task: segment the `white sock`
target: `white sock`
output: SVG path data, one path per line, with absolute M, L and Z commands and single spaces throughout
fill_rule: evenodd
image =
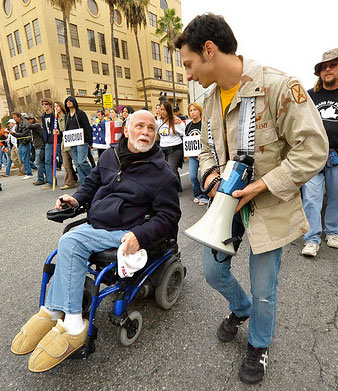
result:
M 42 309 L 49 315 L 50 315 L 52 320 L 57 320 L 62 318 L 63 316 L 63 312 L 61 311 L 56 311 L 48 309 L 44 306 L 41 306 Z
M 66 313 L 65 316 L 63 323 L 64 328 L 66 329 L 69 334 L 76 335 L 81 333 L 84 329 L 84 324 L 82 316 L 82 313 L 76 314 L 70 314 Z

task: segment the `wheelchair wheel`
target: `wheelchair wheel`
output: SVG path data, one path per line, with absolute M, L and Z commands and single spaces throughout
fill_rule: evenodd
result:
M 124 326 L 118 326 L 117 333 L 118 339 L 119 337 L 120 343 L 124 346 L 129 346 L 134 343 L 139 336 L 140 333 L 142 328 L 142 317 L 139 311 L 133 311 L 133 312 L 129 314 L 128 319 L 129 317 L 129 322 L 127 321 Z
M 169 267 L 165 274 L 161 283 L 155 290 L 155 301 L 159 307 L 167 310 L 171 308 L 177 301 L 179 296 L 182 289 L 184 277 L 184 268 L 180 262 L 174 261 Z

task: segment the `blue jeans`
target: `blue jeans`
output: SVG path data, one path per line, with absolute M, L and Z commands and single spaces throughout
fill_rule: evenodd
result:
M 26 144 L 28 145 L 19 144 L 19 148 L 18 148 L 21 161 L 23 163 L 26 175 L 31 176 L 33 175 L 32 172 L 30 161 L 31 143 Z
M 6 165 L 4 164 L 7 162 L 6 158 L 6 154 L 3 150 L 2 152 L 2 147 L 0 144 L 0 169 L 2 168 L 2 164 Z
M 78 172 L 80 181 L 82 184 L 84 181 L 85 177 L 89 175 L 92 169 L 87 160 L 88 154 L 88 143 L 79 146 L 75 146 L 71 147 L 71 155 Z
M 45 182 L 45 157 L 45 150 L 44 148 L 40 148 L 35 150 L 35 163 L 37 167 L 37 180 L 40 182 Z
M 338 166 L 334 166 L 332 167 L 325 167 L 324 171 L 318 174 L 302 186 L 302 192 L 303 206 L 310 225 L 310 229 L 304 236 L 304 241 L 320 244 L 321 240 L 322 229 L 321 212 L 323 204 L 324 192 L 324 185 L 326 189 L 327 203 L 324 220 L 325 226 L 324 232 L 328 235 L 338 235 Z
M 200 185 L 198 178 L 198 174 L 199 162 L 197 158 L 193 157 L 189 157 L 189 177 L 193 187 L 193 193 L 195 198 L 198 198 L 203 194 L 201 190 Z
M 260 254 L 254 255 L 251 250 L 249 260 L 250 272 L 251 292 L 252 298 L 248 296 L 234 276 L 231 271 L 231 257 L 221 253 L 217 253 L 217 260 L 223 260 L 228 257 L 227 261 L 220 263 L 215 260 L 210 248 L 203 246 L 203 268 L 207 283 L 221 294 L 228 300 L 230 309 L 238 317 L 250 316 L 248 340 L 251 345 L 257 348 L 268 347 L 273 338 L 276 322 L 277 294 L 278 276 L 281 260 L 282 248 Z
M 12 166 L 11 154 L 6 152 L 5 153 L 5 154 L 7 158 L 6 171 L 6 175 L 10 176 L 8 175 L 10 175 L 11 164 Z
M 83 224 L 62 236 L 59 243 L 56 267 L 48 293 L 45 306 L 49 309 L 62 311 L 68 314 L 82 313 L 82 306 L 83 292 L 87 268 L 87 263 L 88 259 L 93 252 L 99 252 L 114 247 L 119 247 L 122 238 L 127 231 L 122 230 L 114 231 L 108 231 L 101 229 L 94 229 L 90 224 Z

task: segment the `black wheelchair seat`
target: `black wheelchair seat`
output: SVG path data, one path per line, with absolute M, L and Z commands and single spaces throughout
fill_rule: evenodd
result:
M 115 260 L 117 259 L 117 254 L 118 248 L 112 248 L 100 252 L 94 253 L 90 256 L 89 261 L 90 263 L 107 265 L 111 263 Z

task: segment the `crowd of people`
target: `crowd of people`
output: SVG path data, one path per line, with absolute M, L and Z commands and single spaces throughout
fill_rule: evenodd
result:
M 251 295 L 247 294 L 231 271 L 231 256 L 204 246 L 202 257 L 205 280 L 228 301 L 231 313 L 221 321 L 216 333 L 220 341 L 227 343 L 235 338 L 240 325 L 249 320 L 248 347 L 239 372 L 241 382 L 253 384 L 263 380 L 268 363 L 269 346 L 273 340 L 276 323 L 278 277 L 284 246 L 304 234 L 303 256 L 316 256 L 321 242 L 322 227 L 321 216 L 325 184 L 327 204 L 325 216 L 325 231 L 328 246 L 338 249 L 338 49 L 328 50 L 314 67 L 318 79 L 316 87 L 307 93 L 298 79 L 236 54 L 237 42 L 231 29 L 222 16 L 206 13 L 193 19 L 176 41 L 189 80 L 198 81 L 205 88 L 213 85 L 202 107 L 195 101 L 188 106 L 188 118 L 166 100 L 161 99 L 153 115 L 147 110 L 134 111 L 130 105 L 108 113 L 98 111 L 95 123 L 122 120 L 122 135 L 115 153 L 101 151 L 97 167 L 93 169 L 88 162 L 92 145 L 92 128 L 85 113 L 79 109 L 75 97 L 68 97 L 64 104 L 46 99 L 41 102 L 44 113 L 41 127 L 30 114 L 12 113 L 5 135 L 3 151 L 16 165 L 25 179 L 31 179 L 34 166 L 30 158 L 31 142 L 36 150 L 45 149 L 44 166 L 41 152 L 36 152 L 37 185 L 44 183 L 50 189 L 52 173 L 51 146 L 57 136 L 59 158 L 65 165 L 68 189 L 75 186 L 73 163 L 81 184 L 73 196 L 64 195 L 63 200 L 73 206 L 92 200 L 88 225 L 79 227 L 61 238 L 56 273 L 45 305 L 28 322 L 12 341 L 12 353 L 20 354 L 32 353 L 28 367 L 34 372 L 45 371 L 62 362 L 66 356 L 49 355 L 45 343 L 62 335 L 73 351 L 84 345 L 87 323 L 81 314 L 81 297 L 88 255 L 93 251 L 100 251 L 114 243 L 126 242 L 126 254 L 136 252 L 162 233 L 176 232 L 180 216 L 178 194 L 182 189 L 179 170 L 187 157 L 193 192 L 192 202 L 204 206 L 214 197 L 227 161 L 244 154 L 255 159 L 253 179 L 244 189 L 235 191 L 230 195 L 239 199 L 232 226 L 235 250 L 239 247 L 245 231 L 250 244 L 249 260 Z M 62 146 L 62 131 L 84 128 L 84 143 L 69 149 Z M 73 258 L 78 260 L 77 271 L 82 276 L 74 285 L 61 283 L 66 272 L 72 269 Z M 201 152 L 185 154 L 184 137 L 199 137 L 202 145 Z M 155 212 L 146 224 L 141 217 L 149 206 Z M 108 165 L 116 170 L 118 176 L 126 170 L 125 180 L 114 180 L 113 170 L 107 170 Z M 130 208 L 120 211 L 121 199 L 117 200 L 116 190 Z M 80 241 L 82 249 L 75 253 L 71 251 Z M 90 238 L 94 235 L 103 239 L 94 243 Z M 116 220 L 105 217 L 111 212 Z M 59 199 L 55 207 L 60 208 Z M 72 334 L 75 342 L 71 345 Z

